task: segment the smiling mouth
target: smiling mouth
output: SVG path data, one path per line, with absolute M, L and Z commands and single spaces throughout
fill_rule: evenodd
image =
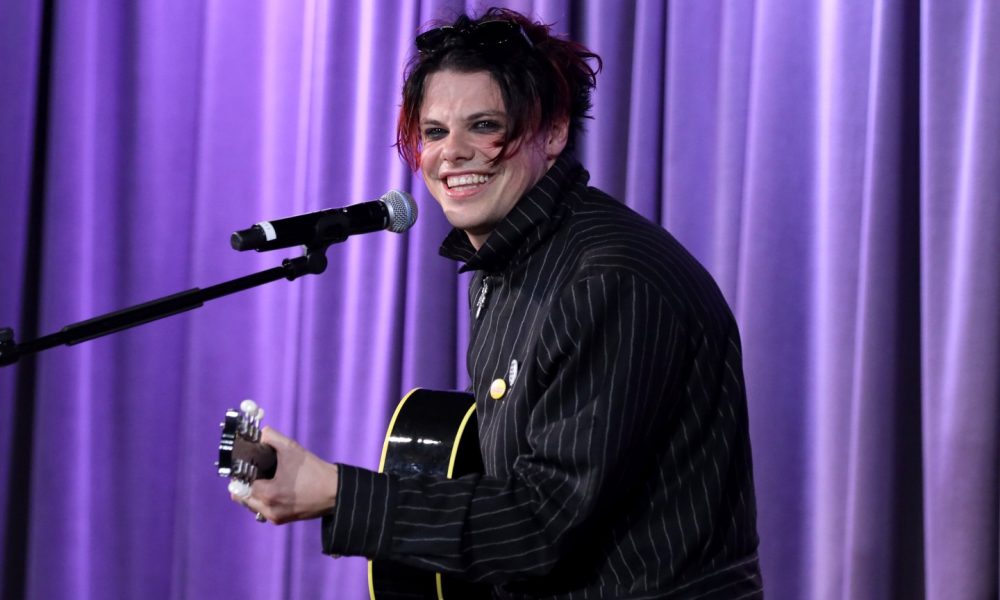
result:
M 472 189 L 489 181 L 490 176 L 483 174 L 467 174 L 463 175 L 449 176 L 445 179 L 445 184 L 449 189 L 454 190 Z

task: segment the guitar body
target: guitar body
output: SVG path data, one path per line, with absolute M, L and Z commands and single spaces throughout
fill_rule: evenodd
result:
M 482 471 L 483 466 L 479 447 L 474 395 L 463 392 L 425 390 L 417 387 L 399 402 L 386 434 L 379 471 L 401 475 L 423 474 L 451 478 Z M 424 599 L 433 600 L 468 600 L 491 597 L 490 588 L 388 561 L 369 561 L 369 589 L 372 600 Z

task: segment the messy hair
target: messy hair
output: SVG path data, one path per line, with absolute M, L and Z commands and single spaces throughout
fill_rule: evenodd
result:
M 493 7 L 476 19 L 461 14 L 454 22 L 441 25 L 448 39 L 432 51 L 420 51 L 408 62 L 403 89 L 403 97 L 397 127 L 397 151 L 413 170 L 419 168 L 421 150 L 420 111 L 429 76 L 440 71 L 450 70 L 463 73 L 487 72 L 500 89 L 508 121 L 505 134 L 494 162 L 499 162 L 516 153 L 523 141 L 533 139 L 564 120 L 569 122 L 568 150 L 572 145 L 592 107 L 591 94 L 596 85 L 596 76 L 603 66 L 600 57 L 581 44 L 552 35 L 549 25 L 533 21 L 512 10 Z M 517 53 L 497 53 L 471 42 L 467 33 L 480 24 L 496 20 L 512 22 L 520 27 L 526 40 L 524 51 Z

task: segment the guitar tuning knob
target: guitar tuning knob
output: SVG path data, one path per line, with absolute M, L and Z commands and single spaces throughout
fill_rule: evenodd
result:
M 233 495 L 244 500 L 250 496 L 250 486 L 247 482 L 240 480 L 234 479 L 229 482 L 228 491 Z
M 260 409 L 257 404 L 253 400 L 249 399 L 244 399 L 240 404 L 240 411 L 243 413 L 252 417 L 256 415 Z

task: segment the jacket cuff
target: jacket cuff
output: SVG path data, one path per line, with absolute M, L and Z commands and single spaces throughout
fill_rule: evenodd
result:
M 323 553 L 330 555 L 360 555 L 372 558 L 388 554 L 391 539 L 390 518 L 396 503 L 396 481 L 388 475 L 340 463 L 339 468 L 336 505 L 332 513 L 322 518 L 321 530 Z

